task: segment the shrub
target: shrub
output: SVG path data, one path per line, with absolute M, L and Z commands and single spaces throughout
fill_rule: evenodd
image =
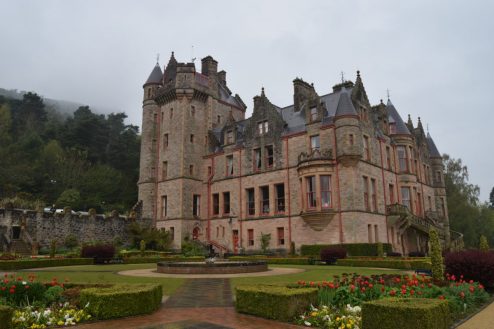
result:
M 17 258 L 14 254 L 6 253 L 2 253 L 4 254 L 0 255 L 0 260 L 15 260 Z
M 206 256 L 208 253 L 202 244 L 198 241 L 194 240 L 190 241 L 184 240 L 182 243 L 182 252 L 184 256 Z
M 51 240 L 50 245 L 50 258 L 54 258 L 56 253 L 57 243 L 57 241 L 55 240 Z
M 443 256 L 442 258 L 441 247 L 438 234 L 436 230 L 432 229 L 429 231 L 431 251 L 430 252 L 431 258 L 431 262 L 432 278 L 436 281 L 440 281 L 444 279 Z
M 73 234 L 70 234 L 65 238 L 64 243 L 65 247 L 69 249 L 72 249 L 77 247 L 79 243 L 77 238 L 78 237 Z
M 61 259 L 53 258 L 50 259 L 46 258 L 44 259 L 31 259 L 11 261 L 0 261 L 0 270 L 10 271 L 15 270 L 25 269 L 32 268 L 55 267 L 61 266 L 84 265 L 93 265 L 93 259 L 85 258 L 59 258 Z
M 103 263 L 113 258 L 115 254 L 115 246 L 106 244 L 108 245 L 89 245 L 83 246 L 81 252 L 81 256 L 87 258 L 93 258 L 97 264 L 99 263 Z
M 384 248 L 382 242 L 378 242 L 376 247 L 377 251 L 377 256 L 379 257 L 383 257 L 384 255 Z
M 301 255 L 305 256 L 320 257 L 320 250 L 330 247 L 340 247 L 345 248 L 348 256 L 378 256 L 377 243 L 352 243 L 354 244 L 325 245 L 321 244 L 311 245 L 301 245 Z M 384 250 L 387 254 L 392 251 L 392 247 L 388 242 L 382 245 Z
M 423 252 L 418 251 L 414 251 L 409 253 L 409 257 L 425 257 L 425 253 Z
M 445 261 L 446 272 L 459 278 L 462 274 L 464 280 L 471 280 L 479 282 L 489 288 L 494 288 L 494 251 L 485 252 L 477 250 L 468 250 L 446 254 Z
M 479 250 L 484 251 L 489 251 L 489 246 L 487 238 L 483 235 L 480 236 L 479 246 Z
M 162 298 L 162 287 L 158 284 L 141 284 L 137 285 L 118 285 L 108 288 L 90 288 L 81 290 L 80 295 L 80 305 L 89 305 L 87 309 L 89 313 L 98 319 L 108 319 L 149 313 L 153 312 L 160 306 Z
M 146 249 L 146 242 L 143 240 L 141 240 L 140 243 L 140 249 L 141 257 L 145 256 L 144 255 L 144 253 Z
M 413 298 L 387 298 L 363 303 L 362 316 L 362 329 L 394 329 L 398 327 L 402 329 L 414 329 L 418 328 L 425 329 L 447 329 L 450 325 L 450 315 L 447 301 L 435 299 Z
M 245 313 L 270 319 L 282 321 L 293 321 L 295 317 L 303 313 L 311 305 L 317 302 L 317 288 L 291 288 L 280 286 L 257 285 L 255 286 L 236 286 L 236 300 L 235 304 L 237 312 Z
M 62 287 L 58 286 L 52 286 L 45 291 L 43 295 L 43 298 L 46 302 L 51 304 L 51 303 L 59 301 L 61 297 L 64 290 Z
M 260 242 L 261 248 L 261 249 L 264 255 L 266 253 L 269 247 L 271 239 L 271 234 L 264 234 L 261 232 Z
M 398 252 L 388 252 L 387 255 L 389 257 L 402 257 L 402 254 Z
M 337 248 L 330 248 L 322 249 L 320 253 L 320 259 L 327 264 L 334 264 L 339 259 L 344 259 L 346 256 L 346 251 L 345 249 L 340 247 L 335 247 Z
M 379 259 L 375 260 L 371 259 L 341 259 L 337 261 L 337 265 L 344 266 L 369 267 L 391 268 L 398 269 L 405 269 L 409 270 L 416 269 L 431 269 L 431 263 L 426 260 L 404 259 Z
M 12 327 L 12 319 L 14 312 L 13 308 L 4 305 L 0 305 L 0 329 L 11 329 Z

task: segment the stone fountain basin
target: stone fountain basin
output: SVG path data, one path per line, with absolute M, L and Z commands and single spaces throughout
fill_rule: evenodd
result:
M 267 262 L 263 261 L 217 261 L 213 263 L 199 262 L 161 262 L 157 263 L 157 272 L 171 274 L 225 274 L 248 273 L 268 271 Z

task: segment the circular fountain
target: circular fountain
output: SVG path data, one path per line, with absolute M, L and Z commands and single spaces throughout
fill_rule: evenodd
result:
M 228 274 L 249 273 L 269 271 L 268 270 L 267 262 L 263 261 L 212 261 L 209 259 L 203 262 L 170 262 L 166 261 L 157 263 L 157 272 L 169 274 Z

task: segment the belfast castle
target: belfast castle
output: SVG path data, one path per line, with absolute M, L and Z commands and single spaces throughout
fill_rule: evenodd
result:
M 195 63 L 178 63 L 173 54 L 163 72 L 157 63 L 144 86 L 141 156 L 140 160 L 139 199 L 143 218 L 152 219 L 156 227 L 171 230 L 174 248 L 179 248 L 185 238 L 196 239 L 213 245 L 219 251 L 237 252 L 260 250 L 260 234 L 271 234 L 270 249 L 297 249 L 304 244 L 370 243 L 381 242 L 391 244 L 394 251 L 404 253 L 427 250 L 429 228 L 436 227 L 446 247 L 455 242 L 455 235 L 450 233 L 441 156 L 430 135 L 425 133 L 421 122 L 404 121 L 390 100 L 373 105 L 369 101 L 359 71 L 354 81 L 343 81 L 319 95 L 312 85 L 298 78 L 293 81 L 293 105 L 281 107 L 271 103 L 264 90 L 253 99 L 253 112 L 249 119 L 245 117 L 247 107 L 238 94 L 233 95 L 228 86 L 225 71 L 218 71 L 218 62 L 210 56 L 203 58 L 201 72 L 196 71 Z

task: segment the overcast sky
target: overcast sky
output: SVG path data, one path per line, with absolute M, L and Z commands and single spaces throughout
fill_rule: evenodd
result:
M 200 71 L 200 59 L 211 54 L 219 63 L 219 69 L 227 70 L 227 79 L 230 89 L 241 96 L 252 113 L 252 99 L 264 85 L 267 95 L 275 105 L 284 106 L 294 103 L 292 81 L 296 76 L 312 83 L 320 95 L 330 92 L 332 86 L 340 81 L 342 71 L 347 79 L 355 80 L 356 70 L 360 70 L 371 104 L 377 104 L 381 98 L 386 99 L 386 90 L 390 89 L 391 99 L 405 121 L 409 112 L 415 122 L 420 117 L 429 128 L 439 150 L 463 161 L 469 167 L 470 181 L 481 186 L 481 199 L 486 201 L 494 183 L 493 166 L 494 156 L 492 140 L 494 119 L 492 99 L 494 84 L 494 1 L 395 1 L 299 1 L 142 1 L 0 1 L 0 88 L 36 91 L 45 97 L 75 101 L 111 111 L 124 111 L 129 117 L 128 123 L 141 124 L 142 86 L 156 62 L 156 54 L 160 52 L 160 65 L 166 64 L 172 50 L 180 63 L 197 56 L 196 65 Z

